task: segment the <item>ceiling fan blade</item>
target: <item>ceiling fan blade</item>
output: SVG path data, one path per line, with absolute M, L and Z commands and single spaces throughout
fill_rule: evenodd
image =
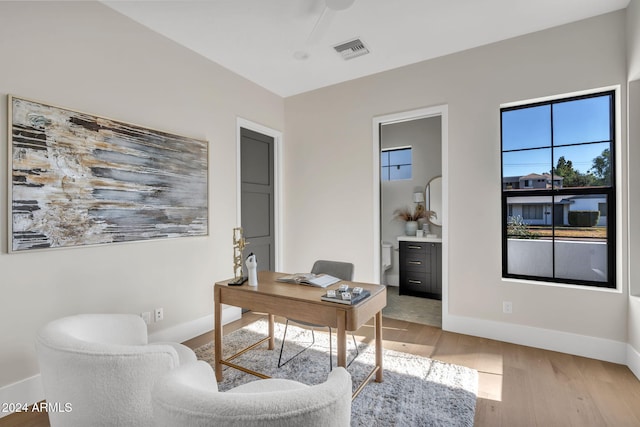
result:
M 325 0 L 326 7 L 333 10 L 345 10 L 352 6 L 352 4 L 356 1 L 354 0 Z
M 327 7 L 326 6 L 316 22 L 313 28 L 306 41 L 306 44 L 314 44 L 320 40 L 324 36 L 328 29 L 336 13 L 336 11 Z

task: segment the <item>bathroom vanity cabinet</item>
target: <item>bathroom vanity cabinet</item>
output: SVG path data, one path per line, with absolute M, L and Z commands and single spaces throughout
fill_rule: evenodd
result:
M 398 238 L 399 242 L 399 294 L 417 296 L 435 299 L 442 299 L 442 246 L 441 239 L 437 238 L 420 238 L 407 236 L 407 237 L 402 236 Z

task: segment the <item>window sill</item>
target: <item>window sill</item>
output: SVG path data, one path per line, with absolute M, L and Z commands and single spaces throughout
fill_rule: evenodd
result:
M 503 283 L 514 283 L 530 285 L 534 285 L 551 287 L 562 288 L 566 288 L 578 290 L 595 291 L 600 292 L 621 294 L 623 292 L 618 288 L 609 288 L 583 285 L 567 284 L 552 282 L 547 282 L 541 281 L 520 279 L 508 278 L 501 278 Z M 640 295 L 636 297 L 640 300 Z

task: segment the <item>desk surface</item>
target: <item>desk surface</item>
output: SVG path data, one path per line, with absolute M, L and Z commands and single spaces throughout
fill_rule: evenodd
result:
M 289 283 L 279 282 L 275 279 L 288 274 L 266 271 L 258 272 L 258 285 L 254 287 L 246 283 L 240 286 L 228 286 L 229 280 L 215 283 L 223 294 L 222 303 L 291 318 L 295 318 L 332 327 L 337 327 L 335 314 L 330 313 L 337 310 L 345 313 L 347 330 L 353 331 L 357 329 L 370 319 L 379 311 L 386 306 L 386 287 L 381 285 L 345 281 L 341 281 L 324 288 Z M 341 283 L 348 283 L 350 287 L 359 286 L 369 291 L 371 296 L 354 305 L 348 305 L 320 300 L 321 296 L 325 294 L 328 289 L 338 289 Z

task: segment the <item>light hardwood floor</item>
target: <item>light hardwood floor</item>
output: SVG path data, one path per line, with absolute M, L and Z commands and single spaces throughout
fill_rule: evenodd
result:
M 626 366 L 549 351 L 464 335 L 446 332 L 438 328 L 392 319 L 383 319 L 384 347 L 469 367 L 479 371 L 479 390 L 475 418 L 475 426 L 506 427 L 532 426 L 549 427 L 565 427 L 640 426 L 640 382 Z M 14 414 L 0 420 L 0 427 L 49 427 L 48 418 L 42 414 Z M 226 334 L 260 318 L 261 314 L 245 313 L 242 319 L 225 326 L 224 330 Z M 355 335 L 365 342 L 373 340 L 373 326 L 367 323 Z M 213 340 L 213 333 L 208 333 L 185 342 L 194 348 Z

